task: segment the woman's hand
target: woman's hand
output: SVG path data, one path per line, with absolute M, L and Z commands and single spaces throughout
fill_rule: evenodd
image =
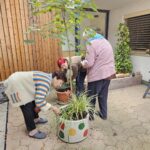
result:
M 87 60 L 83 60 L 82 62 L 81 60 L 81 64 L 84 69 L 88 61 Z
M 38 113 L 42 110 L 40 108 L 36 107 L 35 106 L 34 110 L 37 114 Z
M 54 106 L 51 107 L 53 111 L 56 115 L 59 115 L 61 113 L 60 109 Z

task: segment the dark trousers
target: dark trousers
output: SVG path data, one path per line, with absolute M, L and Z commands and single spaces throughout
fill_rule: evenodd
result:
M 98 101 L 100 110 L 100 113 L 102 117 L 107 117 L 107 101 L 108 93 L 108 89 L 110 82 L 110 80 L 104 79 L 102 80 L 91 82 L 88 83 L 88 96 L 92 96 L 94 95 L 98 97 Z M 94 106 L 95 107 L 96 102 L 96 98 L 93 98 L 91 102 Z
M 25 105 L 20 106 L 21 109 L 23 114 L 27 130 L 30 131 L 36 128 L 35 124 L 34 119 L 39 117 L 38 113 L 37 113 L 34 111 L 35 107 L 35 101 L 31 101 L 33 102 L 28 103 Z
M 86 75 L 86 71 L 80 71 L 80 69 L 76 78 L 76 94 L 79 95 L 80 95 L 80 93 L 84 92 L 85 88 L 84 87 L 84 82 Z

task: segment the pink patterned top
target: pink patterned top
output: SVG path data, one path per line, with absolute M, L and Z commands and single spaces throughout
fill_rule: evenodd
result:
M 87 78 L 88 82 L 99 81 L 97 80 L 105 79 L 109 77 L 114 74 L 115 74 L 115 71 L 114 58 L 112 46 L 110 45 L 109 41 L 103 38 L 104 39 L 98 39 L 92 40 L 90 43 L 92 44 L 88 44 L 87 47 L 86 61 L 85 62 L 84 67 L 87 68 Z

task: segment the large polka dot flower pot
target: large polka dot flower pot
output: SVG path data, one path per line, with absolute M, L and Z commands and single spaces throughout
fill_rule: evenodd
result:
M 62 120 L 61 118 L 59 119 L 58 132 L 58 136 L 62 141 L 70 143 L 74 143 L 79 142 L 87 138 L 89 131 L 89 115 L 86 115 L 88 116 L 84 119 L 78 120 L 66 120 L 60 121 Z

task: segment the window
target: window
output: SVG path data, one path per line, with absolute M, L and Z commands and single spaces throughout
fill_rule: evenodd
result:
M 143 50 L 150 49 L 150 14 L 148 14 L 144 15 L 135 17 L 133 17 L 126 19 L 130 34 L 130 43 L 132 50 Z
M 85 8 L 85 11 L 90 12 L 90 14 L 91 14 L 95 17 L 91 20 L 90 20 L 87 18 L 85 18 L 83 22 L 80 26 L 80 30 L 83 31 L 84 27 L 90 27 L 96 30 L 96 32 L 103 34 L 105 37 L 106 39 L 108 36 L 108 32 L 109 16 L 109 10 L 107 10 L 97 9 L 97 12 L 95 12 L 91 9 L 89 8 Z M 79 40 L 75 38 L 75 49 L 77 53 L 80 49 L 77 48 L 80 43 L 81 43 L 82 47 L 83 45 L 82 49 L 85 50 L 84 43 L 83 39 Z M 78 28 L 75 28 L 75 34 L 77 34 L 77 32 Z

